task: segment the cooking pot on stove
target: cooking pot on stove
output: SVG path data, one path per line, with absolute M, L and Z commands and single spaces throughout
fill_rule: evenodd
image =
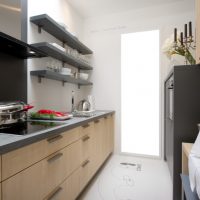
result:
M 0 102 L 0 127 L 5 126 L 11 125 L 17 123 L 26 119 L 26 114 L 29 109 L 33 108 L 33 106 L 27 105 L 23 102 L 17 101 L 13 102 Z

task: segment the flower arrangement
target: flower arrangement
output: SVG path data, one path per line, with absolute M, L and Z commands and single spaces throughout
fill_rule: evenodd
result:
M 172 55 L 176 55 L 174 54 L 180 55 L 184 57 L 185 57 L 186 63 L 190 63 L 191 65 L 196 64 L 196 61 L 191 52 L 196 48 L 194 47 L 192 37 L 190 38 L 189 36 L 187 42 L 183 42 L 183 33 L 178 33 L 177 35 L 177 29 L 175 32 L 175 35 L 172 34 L 170 37 L 166 39 L 162 48 L 163 53 L 170 59 L 171 59 Z M 178 34 L 178 38 L 177 36 Z

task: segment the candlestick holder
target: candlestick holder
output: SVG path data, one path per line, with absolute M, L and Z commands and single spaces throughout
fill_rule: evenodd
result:
M 193 36 L 188 36 L 190 37 L 186 37 L 176 40 L 178 41 L 175 41 L 173 46 L 175 53 L 181 55 L 182 57 L 183 55 L 185 59 L 185 63 L 186 65 L 190 64 L 193 65 L 191 64 L 196 64 L 196 62 L 191 53 L 191 50 L 195 50 L 196 46 L 196 43 Z

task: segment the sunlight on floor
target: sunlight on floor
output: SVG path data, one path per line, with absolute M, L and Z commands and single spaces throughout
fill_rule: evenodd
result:
M 113 155 L 108 161 L 104 167 L 98 174 L 83 194 L 78 200 L 172 200 L 172 184 L 169 172 L 167 166 L 165 162 L 160 160 L 149 159 L 134 157 L 130 157 L 117 155 Z

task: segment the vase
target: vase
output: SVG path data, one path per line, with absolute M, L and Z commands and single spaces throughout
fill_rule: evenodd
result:
M 171 57 L 170 61 L 170 65 L 172 66 L 185 65 L 185 57 L 178 54 L 173 54 Z
M 190 52 L 190 51 L 187 50 L 185 54 L 185 56 L 186 64 L 195 65 L 196 63 L 196 61 L 193 56 Z

